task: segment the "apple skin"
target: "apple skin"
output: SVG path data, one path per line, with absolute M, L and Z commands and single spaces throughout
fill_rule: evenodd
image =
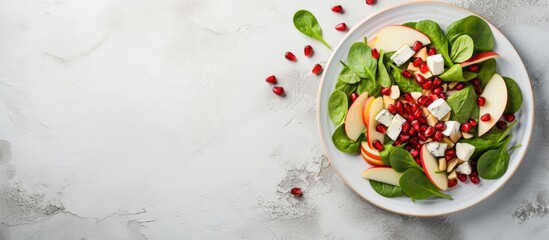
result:
M 383 50 L 385 52 L 391 52 L 395 51 L 399 49 L 404 45 L 412 47 L 415 41 L 421 41 L 425 45 L 430 44 L 431 40 L 424 34 L 412 28 L 404 26 L 398 25 L 390 25 L 379 30 L 376 37 L 376 41 L 374 42 L 375 48 Z
M 490 114 L 491 118 L 489 121 L 478 121 L 478 133 L 479 137 L 483 135 L 491 129 L 497 122 L 503 114 L 506 107 L 507 102 L 508 98 L 507 89 L 504 79 L 500 75 L 495 73 L 486 86 L 481 96 L 486 99 L 485 105 L 479 108 L 479 116 L 483 116 L 485 114 Z
M 385 165 L 381 160 L 377 160 L 369 156 L 363 151 L 361 151 L 361 155 L 366 162 L 367 163 L 373 166 L 385 166 Z
M 420 157 L 423 169 L 427 177 L 438 189 L 442 190 L 446 190 L 448 187 L 448 179 L 446 174 L 437 174 L 439 164 L 437 160 L 427 149 L 427 145 L 423 145 L 420 152 Z
M 368 114 L 368 122 L 366 123 L 366 127 L 367 131 L 366 134 L 368 142 L 368 143 L 372 149 L 373 147 L 373 143 L 375 140 L 379 140 L 382 144 L 384 141 L 385 134 L 377 131 L 376 128 L 379 124 L 375 118 L 383 109 L 384 107 L 384 103 L 382 97 L 378 97 L 369 105 Z
M 469 59 L 468 60 L 461 63 L 460 64 L 462 68 L 465 67 L 475 64 L 483 62 L 489 59 L 494 59 L 500 56 L 499 55 L 499 54 L 495 52 L 484 52 L 473 56 Z
M 377 150 L 372 148 L 368 143 L 369 142 L 363 141 L 361 144 L 361 151 L 368 156 L 373 159 L 381 161 L 381 156 L 380 158 L 379 151 Z
M 375 98 L 373 97 L 369 97 L 365 102 L 363 105 L 362 116 L 362 120 L 366 128 L 369 122 L 369 115 L 370 111 L 369 110 L 372 103 L 374 102 Z
M 368 98 L 368 94 L 369 93 L 365 92 L 358 97 L 348 110 L 347 115 L 345 121 L 345 131 L 347 136 L 351 139 L 355 141 L 360 137 L 365 128 L 365 126 L 362 120 L 362 116 L 363 106 L 365 102 Z
M 388 184 L 396 186 L 399 186 L 399 180 L 403 173 L 399 173 L 390 167 L 386 166 L 381 166 L 379 167 L 372 167 L 367 169 L 362 172 L 361 176 L 366 179 L 372 180 Z

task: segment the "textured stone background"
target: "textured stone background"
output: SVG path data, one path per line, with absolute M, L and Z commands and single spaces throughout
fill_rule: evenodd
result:
M 344 20 L 351 27 L 364 17 L 401 0 L 380 0 L 372 8 L 360 0 L 323 1 L 239 0 L 168 0 L 84 1 L 68 0 L 16 1 L 0 0 L 0 138 L 0 202 L 0 239 L 52 239 L 367 239 L 465 239 L 540 239 L 549 237 L 548 135 L 547 112 L 549 70 L 549 0 L 454 1 L 458 5 L 474 10 L 498 26 L 514 44 L 525 62 L 533 84 L 537 111 L 532 144 L 521 167 L 505 188 L 474 208 L 447 217 L 431 218 L 404 217 L 386 212 L 370 205 L 347 188 L 328 165 L 319 141 L 315 117 L 316 96 L 319 80 L 309 72 L 315 62 L 325 63 L 330 54 L 328 50 L 298 33 L 290 21 L 296 9 L 306 8 L 316 13 L 328 42 L 334 45 L 344 36 L 331 27 Z M 305 44 L 313 44 L 317 52 L 312 59 L 302 59 L 295 64 L 284 61 L 283 54 L 287 49 L 300 54 Z M 262 79 L 275 72 L 289 95 L 285 99 L 274 96 Z M 300 201 L 286 192 L 297 184 L 307 193 Z M 338 3 L 345 7 L 345 15 L 332 14 L 329 7 Z

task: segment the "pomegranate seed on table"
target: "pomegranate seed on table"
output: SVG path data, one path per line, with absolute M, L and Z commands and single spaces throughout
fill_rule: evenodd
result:
M 464 123 L 460 126 L 460 130 L 463 132 L 468 132 L 470 131 L 472 127 L 470 123 L 466 122 L 468 123 Z
M 476 127 L 477 125 L 477 121 L 473 119 L 471 119 L 468 121 L 469 125 L 470 123 L 472 127 Z
M 477 78 L 475 78 L 471 80 L 471 83 L 475 86 L 479 86 L 480 84 L 480 80 Z
M 369 5 L 374 5 L 376 2 L 376 0 L 366 0 L 366 4 Z
M 412 74 L 411 76 L 410 70 L 409 72 L 407 69 L 404 69 L 401 74 L 403 76 L 406 78 L 411 78 Z
M 344 11 L 341 5 L 336 5 L 332 7 L 331 10 L 336 13 L 343 13 Z
M 273 84 L 276 84 L 277 82 L 277 80 L 275 76 L 274 75 L 270 75 L 272 76 L 268 76 L 266 79 L 266 82 Z
M 290 192 L 293 195 L 297 197 L 301 197 L 303 194 L 302 190 L 300 189 L 301 188 L 295 187 L 291 189 Z
M 382 95 L 387 95 L 387 96 L 391 94 L 391 88 L 389 87 L 385 88 L 382 88 L 380 92 L 381 92 Z
M 480 183 L 480 179 L 481 178 L 477 177 L 470 176 L 470 178 L 471 182 L 475 184 L 479 184 Z
M 417 57 L 413 60 L 412 65 L 415 67 L 419 67 L 423 61 L 421 58 Z
M 474 89 L 476 94 L 478 95 L 482 94 L 482 90 L 480 86 L 478 85 L 473 85 Z
M 306 57 L 310 57 L 312 56 L 314 52 L 312 46 L 310 45 L 306 45 L 304 48 L 304 54 Z
M 351 98 L 351 102 L 353 102 L 357 99 L 359 95 L 356 93 L 352 93 L 350 97 Z
M 297 61 L 297 58 L 296 57 L 292 52 L 288 51 L 285 54 L 285 58 L 290 61 L 295 61 L 293 62 Z
M 480 120 L 486 122 L 486 121 L 490 121 L 491 119 L 491 115 L 488 113 L 485 114 L 480 117 Z
M 427 54 L 430 56 L 435 55 L 437 52 L 435 47 L 433 47 L 429 49 Z
M 456 186 L 458 182 L 457 179 L 453 179 L 449 181 L 448 182 L 448 188 L 452 188 Z
M 507 127 L 507 123 L 506 123 L 502 121 L 498 121 L 496 124 L 498 128 L 499 129 L 503 129 Z
M 415 41 L 413 45 L 413 50 L 417 52 L 418 51 L 423 47 L 423 43 L 420 41 Z
M 428 126 L 426 130 L 425 129 L 424 134 L 426 137 L 430 137 L 435 131 L 433 127 L 432 126 Z
M 436 95 L 438 95 L 442 93 L 443 93 L 443 89 L 442 87 L 438 87 L 434 89 L 433 89 L 432 93 Z
M 477 101 L 477 105 L 480 106 L 484 106 L 486 102 L 486 99 L 483 97 L 478 97 Z
M 404 98 L 409 102 L 413 102 L 414 100 L 414 99 L 411 95 L 410 93 L 406 93 L 405 95 L 404 93 Z
M 459 180 L 459 181 L 464 182 L 468 181 L 467 180 L 467 175 L 459 173 L 458 172 L 457 177 Z
M 381 124 L 376 126 L 376 131 L 380 133 L 385 134 L 387 130 L 387 126 L 386 128 L 385 126 Z
M 347 29 L 347 27 L 345 23 L 340 23 L 336 25 L 335 28 L 337 31 L 346 31 Z
M 446 124 L 443 122 L 437 122 L 435 125 L 435 129 L 439 131 L 442 131 L 446 129 Z
M 425 72 L 426 74 L 429 70 L 428 66 L 426 62 L 424 62 L 420 64 L 420 72 L 425 74 Z
M 411 151 L 410 149 L 410 153 L 413 157 L 417 157 L 419 155 L 419 151 L 416 149 L 412 149 Z
M 372 144 L 375 149 L 379 151 L 381 151 L 383 149 L 383 145 L 380 141 L 376 139 Z
M 415 77 L 416 82 L 419 84 L 423 84 L 426 80 L 424 76 L 419 74 L 416 74 Z
M 447 99 L 447 95 L 444 93 L 440 93 L 439 95 L 438 93 L 438 98 L 442 98 L 440 99 L 446 100 Z
M 465 85 L 466 84 L 459 82 L 461 83 L 458 83 L 455 87 L 455 89 L 459 91 L 460 90 L 464 89 Z
M 475 64 L 468 67 L 469 71 L 474 72 L 475 72 L 475 73 L 479 71 L 479 65 L 477 64 Z
M 443 82 L 439 77 L 435 77 L 433 81 L 432 82 L 435 87 L 437 87 L 441 86 Z
M 284 88 L 282 87 L 273 87 L 272 89 L 273 93 L 274 93 L 279 96 L 283 96 L 284 94 Z
M 378 50 L 375 48 L 374 47 L 371 51 L 372 56 L 373 58 L 378 59 L 380 55 Z
M 431 81 L 427 81 L 423 83 L 422 86 L 423 89 L 430 89 L 432 87 L 432 83 Z
M 319 75 L 322 71 L 323 69 L 321 65 L 319 64 L 317 64 L 313 67 L 312 72 L 315 75 Z
M 513 122 L 515 119 L 515 115 L 513 114 L 506 114 L 503 116 L 506 121 L 509 122 Z
M 391 114 L 395 114 L 397 111 L 397 110 L 395 106 L 396 105 L 391 104 L 389 105 L 388 105 L 387 109 Z
M 433 137 L 433 140 L 437 142 L 440 142 L 442 140 L 443 136 L 443 135 L 442 131 L 436 131 Z

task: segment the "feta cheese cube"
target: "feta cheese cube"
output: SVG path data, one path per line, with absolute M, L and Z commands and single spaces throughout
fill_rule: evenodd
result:
M 456 168 L 456 172 L 463 174 L 467 174 L 465 175 L 471 174 L 471 166 L 469 162 L 465 162 L 461 164 Z
M 459 159 L 465 161 L 469 161 L 469 159 L 474 152 L 475 151 L 475 147 L 473 145 L 466 143 L 457 143 L 456 146 L 456 154 Z
M 451 109 L 447 102 L 443 99 L 440 98 L 432 102 L 427 108 L 431 114 L 437 118 L 439 120 L 441 120 L 447 113 L 451 111 Z
M 453 134 L 458 132 L 460 127 L 460 123 L 456 121 L 447 121 L 445 122 L 446 128 L 442 132 L 445 136 L 449 136 Z
M 436 157 L 440 157 L 444 156 L 446 148 L 447 148 L 447 144 L 445 143 L 434 142 L 431 142 L 427 143 L 427 149 L 432 155 Z
M 443 58 L 441 54 L 435 54 L 437 55 L 428 56 L 427 59 L 427 65 L 429 69 L 433 75 L 439 75 L 443 73 L 444 71 L 444 62 Z
M 402 115 L 396 114 L 393 119 L 387 130 L 386 134 L 394 141 L 397 140 L 398 137 L 402 129 L 402 124 L 407 121 L 401 116 Z
M 395 52 L 391 57 L 391 60 L 398 66 L 402 65 L 403 64 L 415 54 L 415 53 L 409 46 L 405 45 L 403 45 L 400 49 Z
M 393 115 L 388 111 L 384 109 L 376 115 L 375 120 L 376 120 L 380 123 L 386 126 L 389 126 L 391 123 L 394 117 L 394 115 Z

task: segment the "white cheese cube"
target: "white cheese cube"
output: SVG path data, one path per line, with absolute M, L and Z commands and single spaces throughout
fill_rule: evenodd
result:
M 387 130 L 386 134 L 394 141 L 397 140 L 398 137 L 402 129 L 402 124 L 407 121 L 401 116 L 402 115 L 396 114 L 393 119 Z
M 433 75 L 439 75 L 443 73 L 444 71 L 444 62 L 443 58 L 441 54 L 435 54 L 437 55 L 428 56 L 427 59 L 427 65 L 430 71 Z
M 460 123 L 456 121 L 447 121 L 445 122 L 446 128 L 442 132 L 445 136 L 449 136 L 453 134 L 458 132 L 460 127 Z
M 391 60 L 398 66 L 402 65 L 403 64 L 415 54 L 415 53 L 409 46 L 405 45 L 403 45 L 400 49 L 395 52 L 391 57 Z
M 433 156 L 437 157 L 441 157 L 445 155 L 445 151 L 447 147 L 447 144 L 445 143 L 434 142 L 431 142 L 427 143 L 427 149 Z
M 463 174 L 467 174 L 466 175 L 470 174 L 472 169 L 471 170 L 471 166 L 469 162 L 465 162 L 461 164 L 456 168 L 456 172 Z
M 389 126 L 391 123 L 394 117 L 394 115 L 393 115 L 388 111 L 384 109 L 376 115 L 375 119 L 380 123 L 386 126 Z
M 457 143 L 456 146 L 456 154 L 459 159 L 465 161 L 469 161 L 469 159 L 474 152 L 475 151 L 475 147 L 473 145 L 466 143 Z
M 440 98 L 432 102 L 427 108 L 431 114 L 437 118 L 439 120 L 441 120 L 447 113 L 451 111 L 451 109 L 447 102 L 443 99 Z

